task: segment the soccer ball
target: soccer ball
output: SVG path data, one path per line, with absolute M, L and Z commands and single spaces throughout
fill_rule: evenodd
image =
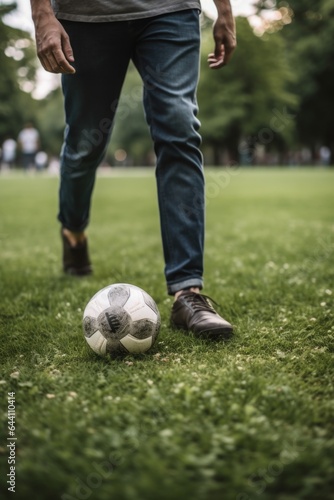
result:
M 119 283 L 107 286 L 95 294 L 86 305 L 83 316 L 83 329 L 86 340 L 92 349 L 101 356 L 131 353 L 143 353 L 152 347 L 158 335 L 160 327 L 160 314 L 155 302 L 149 294 L 135 285 Z

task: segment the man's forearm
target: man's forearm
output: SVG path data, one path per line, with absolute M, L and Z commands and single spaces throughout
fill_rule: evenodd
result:
M 31 6 L 32 17 L 35 27 L 35 33 L 37 54 L 40 61 L 45 70 L 54 73 L 66 73 L 71 74 L 75 73 L 75 69 L 71 64 L 74 60 L 73 52 L 68 35 L 62 25 L 56 18 L 50 0 L 30 0 Z
M 41 17 L 44 17 L 50 15 L 54 15 L 50 0 L 30 0 L 32 17 L 34 22 L 35 23 L 39 21 Z
M 218 13 L 218 15 L 223 15 L 230 14 L 231 16 L 232 10 L 230 0 L 213 0 L 217 9 Z

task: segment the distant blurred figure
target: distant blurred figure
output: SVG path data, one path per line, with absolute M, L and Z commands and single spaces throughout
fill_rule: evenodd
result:
M 329 148 L 326 146 L 321 146 L 319 151 L 321 164 L 322 165 L 328 166 L 330 163 L 331 152 Z
M 60 161 L 58 157 L 51 157 L 49 163 L 48 168 L 48 172 L 51 176 L 52 175 L 58 176 L 60 171 Z
M 15 165 L 16 155 L 17 144 L 15 140 L 12 138 L 8 136 L 4 141 L 2 145 L 1 162 L 1 170 L 3 171 L 7 171 Z
M 25 170 L 36 167 L 35 161 L 35 157 L 40 145 L 40 140 L 38 131 L 34 127 L 32 123 L 27 123 L 19 134 L 18 139 L 18 143 L 21 151 L 22 157 L 22 163 Z
M 36 154 L 35 159 L 35 163 L 37 171 L 40 172 L 46 169 L 48 162 L 48 157 L 47 153 L 43 151 L 40 151 Z

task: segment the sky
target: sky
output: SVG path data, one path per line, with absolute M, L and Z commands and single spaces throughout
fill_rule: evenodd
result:
M 30 4 L 29 0 L 16 0 L 18 6 L 18 10 L 6 17 L 6 22 L 11 25 L 33 33 L 34 29 L 31 17 Z M 37 78 L 38 84 L 36 89 L 33 93 L 33 96 L 38 99 L 45 97 L 45 95 L 59 84 L 59 75 L 55 75 L 48 73 L 41 68 L 40 67 Z M 252 7 L 253 0 L 231 0 L 231 3 L 234 15 L 243 15 L 247 16 L 251 15 L 254 11 Z M 216 15 L 216 8 L 213 0 L 201 0 L 203 10 L 214 18 Z M 12 3 L 12 0 L 0 0 L 0 4 Z

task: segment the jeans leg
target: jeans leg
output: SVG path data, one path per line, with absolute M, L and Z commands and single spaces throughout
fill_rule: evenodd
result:
M 199 52 L 200 40 L 199 17 L 197 10 L 185 10 L 152 18 L 138 34 L 133 59 L 140 73 L 144 83 L 144 103 L 146 115 L 154 143 L 157 160 L 156 174 L 162 238 L 165 262 L 165 270 L 168 292 L 172 294 L 184 288 L 194 286 L 203 287 L 204 211 L 204 177 L 200 147 L 199 122 L 196 116 L 198 111 L 196 97 L 199 68 Z
M 64 28 L 69 34 L 74 53 L 76 73 L 72 75 L 62 75 L 62 83 L 65 105 L 66 125 L 61 156 L 61 177 L 59 195 L 60 208 L 58 218 L 64 227 L 77 232 L 84 230 L 89 221 L 90 203 L 95 181 L 96 170 L 104 156 L 111 132 L 119 97 L 131 54 L 131 43 L 127 31 L 127 23 L 86 23 L 63 21 Z

